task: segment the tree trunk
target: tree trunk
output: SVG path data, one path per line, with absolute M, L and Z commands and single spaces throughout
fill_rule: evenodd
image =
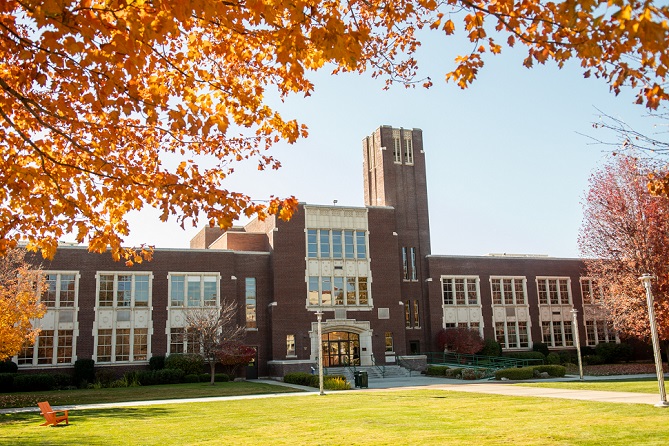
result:
M 215 383 L 215 363 L 214 361 L 210 361 L 210 385 L 214 385 Z

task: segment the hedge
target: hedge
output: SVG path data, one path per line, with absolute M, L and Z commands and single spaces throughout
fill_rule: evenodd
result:
M 299 385 L 318 388 L 319 386 L 319 379 L 318 375 L 314 375 L 302 372 L 295 372 L 284 375 L 284 382 Z M 342 380 L 347 383 L 346 377 L 342 375 L 326 375 L 324 378 L 324 388 L 331 390 L 342 390 L 344 387 L 348 389 L 351 386 L 342 384 Z
M 82 387 L 86 387 L 89 383 L 93 383 L 95 380 L 95 372 L 94 367 L 95 363 L 93 359 L 77 359 L 74 364 L 74 372 L 73 383 L 77 386 Z
M 429 365 L 426 371 L 426 375 L 431 376 L 445 376 L 446 373 L 449 368 L 450 367 L 444 366 Z
M 203 372 L 204 364 L 204 360 L 200 355 L 190 354 L 171 354 L 165 358 L 164 365 L 164 369 L 175 369 L 182 370 L 185 375 L 195 374 L 198 375 Z
M 14 389 L 14 377 L 17 375 L 13 373 L 0 373 L 0 392 L 5 393 L 12 392 Z
M 531 360 L 535 359 L 540 360 L 545 360 L 546 356 L 542 353 L 538 351 L 523 351 L 519 352 L 509 352 L 504 354 L 505 357 L 526 360 Z
M 0 374 L 2 374 L 17 373 L 18 369 L 18 365 L 12 361 L 8 359 L 4 361 L 0 361 Z
M 46 391 L 54 389 L 56 382 L 52 374 L 41 373 L 39 374 L 19 374 L 14 376 L 14 390 L 19 392 L 40 391 Z

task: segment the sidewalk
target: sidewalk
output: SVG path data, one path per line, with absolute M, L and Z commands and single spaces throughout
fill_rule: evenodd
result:
M 612 403 L 643 404 L 655 405 L 660 402 L 659 392 L 655 394 L 546 388 L 511 385 L 533 382 L 579 381 L 578 376 L 567 376 L 562 378 L 520 381 L 466 381 L 417 375 L 412 377 L 379 379 L 369 380 L 369 389 L 354 389 L 347 391 L 326 392 L 333 394 L 345 392 L 365 392 L 385 390 L 413 390 L 430 389 L 448 391 L 492 394 L 510 396 L 552 398 L 591 401 Z M 255 380 L 257 382 L 294 388 L 303 392 L 237 396 L 158 400 L 79 405 L 57 406 L 53 410 L 73 410 L 100 409 L 200 402 L 270 398 L 300 397 L 318 395 L 317 389 L 270 380 Z M 584 381 L 592 381 L 643 378 L 654 378 L 656 375 L 619 375 L 617 376 L 596 377 L 590 376 L 584 377 Z M 26 407 L 24 408 L 0 409 L 0 414 L 39 412 L 38 407 Z

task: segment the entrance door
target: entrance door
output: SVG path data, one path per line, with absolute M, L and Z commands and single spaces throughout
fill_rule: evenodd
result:
M 257 347 L 252 347 L 255 351 L 255 355 L 253 359 L 247 364 L 246 373 L 246 379 L 258 379 L 258 351 Z
M 410 341 L 409 344 L 410 350 L 410 354 L 412 355 L 416 355 L 420 353 L 420 345 L 419 341 Z
M 342 332 L 330 332 L 322 335 L 323 359 L 323 367 L 338 367 L 352 365 L 360 365 L 360 343 L 358 333 Z

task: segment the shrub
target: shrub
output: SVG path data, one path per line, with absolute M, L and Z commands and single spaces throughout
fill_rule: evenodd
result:
M 217 382 L 226 382 L 230 381 L 230 377 L 226 374 L 222 373 L 216 373 L 214 376 L 214 381 Z
M 193 354 L 172 354 L 165 358 L 164 365 L 165 369 L 173 369 L 182 370 L 185 375 L 194 374 L 198 375 L 203 372 L 204 364 L 204 360 L 201 356 Z
M 520 352 L 507 352 L 503 356 L 517 359 L 528 360 L 532 360 L 536 359 L 544 361 L 546 358 L 544 354 L 540 352 L 534 351 L 524 351 Z
M 474 380 L 479 379 L 480 374 L 475 370 L 473 369 L 463 369 L 462 374 L 462 379 L 465 380 Z
M 77 359 L 74 364 L 74 370 L 73 383 L 79 387 L 86 387 L 88 383 L 91 383 L 95 381 L 95 372 L 94 367 L 95 363 L 93 359 Z
M 534 367 L 524 367 L 520 368 L 514 368 L 498 370 L 495 373 L 495 379 L 500 380 L 504 378 L 511 380 L 519 380 L 532 379 L 534 376 Z
M 560 357 L 557 353 L 553 352 L 552 352 L 547 355 L 545 360 L 546 364 L 559 365 L 560 363 Z
M 575 351 L 561 351 L 559 352 L 560 362 L 561 364 L 572 363 L 577 363 L 578 359 Z
M 184 370 L 176 369 L 166 368 L 154 372 L 155 384 L 177 384 L 182 382 L 185 376 Z
M 630 361 L 633 355 L 633 349 L 630 344 L 623 343 L 619 344 L 613 343 L 600 343 L 595 348 L 596 354 L 602 358 L 605 363 L 628 362 Z
M 351 388 L 349 383 L 344 377 L 338 376 L 328 376 L 324 378 L 323 387 L 328 390 L 348 390 Z
M 195 374 L 188 374 L 190 375 L 185 375 L 184 380 L 187 383 L 199 383 L 200 381 L 200 376 Z
M 472 329 L 461 327 L 457 327 L 455 328 L 450 328 L 442 329 L 438 332 L 436 337 L 438 348 L 442 351 L 446 350 L 463 354 L 474 354 L 481 350 L 484 346 L 484 342 L 480 335 L 478 329 Z
M 498 356 L 496 357 L 502 356 L 502 349 L 501 345 L 496 340 L 492 339 L 485 339 L 483 348 L 476 354 L 487 356 Z
M 17 373 L 18 369 L 18 365 L 9 359 L 8 359 L 4 361 L 0 361 L 0 374 Z
M 208 373 L 201 373 L 203 374 L 199 374 L 199 382 L 211 382 L 211 375 Z
M 594 354 L 596 355 L 586 355 L 582 357 L 582 361 L 584 365 L 599 365 L 604 364 L 604 360 L 601 356 Z
M 13 373 L 0 373 L 0 393 L 6 393 L 14 391 L 14 377 L 17 375 Z
M 463 368 L 452 368 L 450 369 L 446 370 L 444 375 L 446 378 L 459 379 L 462 377 Z
M 156 371 L 149 370 L 140 371 L 136 372 L 136 379 L 139 384 L 144 386 L 148 386 L 158 384 L 156 377 Z
M 534 343 L 533 346 L 533 351 L 539 352 L 543 354 L 545 357 L 549 355 L 549 349 L 547 344 L 543 343 Z
M 14 390 L 24 392 L 35 391 L 43 391 L 52 390 L 55 386 L 53 375 L 44 373 L 39 374 L 17 374 L 14 378 Z
M 313 377 L 317 378 L 316 379 L 316 386 L 318 386 L 318 375 L 312 375 L 308 373 L 300 372 L 292 372 L 294 373 L 289 373 L 284 376 L 284 382 L 293 384 L 306 386 L 310 386 L 313 381 Z
M 102 387 L 110 387 L 113 381 L 117 380 L 117 375 L 113 370 L 106 368 L 101 368 L 95 372 L 95 383 L 100 385 Z
M 66 389 L 72 386 L 72 376 L 68 374 L 62 373 L 56 373 L 52 375 L 54 380 L 54 387 L 57 389 Z
M 445 366 L 441 366 L 429 365 L 426 371 L 426 375 L 431 376 L 445 376 L 446 372 L 449 368 L 450 367 Z
M 152 356 L 149 360 L 149 366 L 150 370 L 160 370 L 164 368 L 165 368 L 165 356 Z
M 532 366 L 531 368 L 540 373 L 546 372 L 552 377 L 564 377 L 566 372 L 566 367 L 559 365 L 540 365 L 536 366 Z

